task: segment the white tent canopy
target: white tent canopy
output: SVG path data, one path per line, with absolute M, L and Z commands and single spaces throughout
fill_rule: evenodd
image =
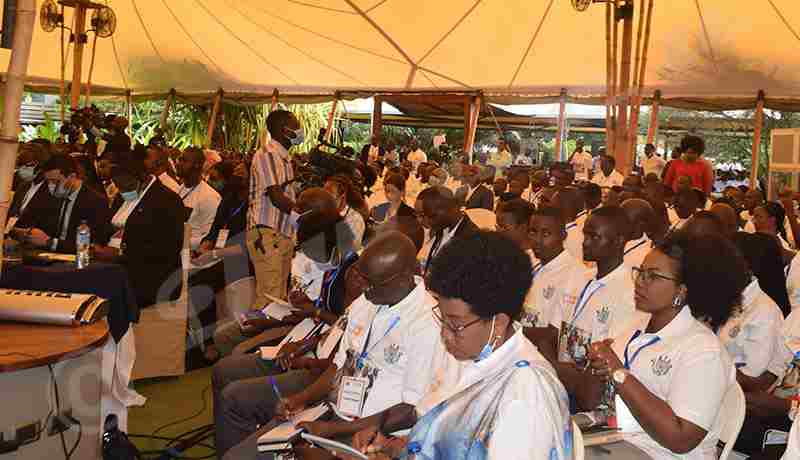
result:
M 220 87 L 229 101 L 265 102 L 277 87 L 283 100 L 329 100 L 335 91 L 352 98 L 382 91 L 483 91 L 488 100 L 500 103 L 551 102 L 564 87 L 573 101 L 600 103 L 605 93 L 605 6 L 597 3 L 581 14 L 564 0 L 104 0 L 116 12 L 118 27 L 112 39 L 98 39 L 93 94 L 124 94 L 127 90 L 137 97 L 163 97 L 174 87 L 184 100 L 208 101 Z M 758 90 L 766 91 L 769 106 L 800 107 L 800 0 L 656 0 L 645 94 L 659 88 L 666 100 L 674 99 L 676 104 L 706 105 L 723 108 L 752 107 Z M 37 24 L 29 69 L 29 87 L 57 92 L 59 77 L 60 33 L 45 33 Z M 91 33 L 82 72 L 88 74 L 92 37 Z M 10 51 L 0 51 L 0 66 L 6 65 Z M 72 74 L 70 52 L 66 72 L 68 80 Z M 72 25 L 72 11 L 67 8 L 66 23 Z

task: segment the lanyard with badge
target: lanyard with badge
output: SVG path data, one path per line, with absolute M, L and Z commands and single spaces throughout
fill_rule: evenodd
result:
M 575 324 L 585 309 L 594 294 L 606 285 L 605 284 L 592 278 L 584 287 L 579 296 L 575 305 L 575 310 L 569 323 L 563 322 L 559 340 L 559 348 L 558 353 L 560 362 L 573 362 L 580 367 L 589 363 L 586 359 L 587 351 L 591 338 L 588 333 L 584 333 L 577 328 Z
M 627 343 L 624 352 L 624 364 L 625 369 L 629 370 L 640 353 L 645 349 L 656 344 L 656 343 L 660 341 L 660 337 L 656 336 L 649 341 L 644 344 L 635 351 L 632 356 L 629 356 L 629 349 L 633 341 L 637 339 L 642 333 L 642 330 L 637 330 Z
M 603 287 L 605 284 L 592 278 L 583 288 L 577 300 L 572 318 L 570 322 L 570 326 L 573 327 L 578 318 L 580 317 L 593 295 Z M 589 289 L 595 285 L 594 289 Z
M 355 417 L 361 417 L 362 411 L 366 397 L 369 384 L 369 378 L 361 376 L 357 377 L 353 376 L 342 376 L 337 402 L 337 408 L 340 413 L 346 416 Z M 400 316 L 395 316 L 391 321 L 387 329 L 381 337 L 370 347 L 370 340 L 375 319 L 374 316 L 371 323 L 361 352 L 358 356 L 355 365 L 358 372 L 363 370 L 371 352 L 384 340 L 397 325 L 400 321 Z
M 222 228 L 219 230 L 215 245 L 215 249 L 224 249 L 226 245 L 229 234 L 229 226 L 231 222 L 241 211 L 244 207 L 246 203 L 242 203 L 228 218 Z

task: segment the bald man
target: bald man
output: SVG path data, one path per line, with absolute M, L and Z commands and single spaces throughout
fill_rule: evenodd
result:
M 424 242 L 424 229 L 417 219 L 411 216 L 399 216 L 395 215 L 379 227 L 377 231 L 378 235 L 392 231 L 399 231 L 408 237 L 414 244 L 417 250 L 417 254 L 422 249 Z
M 329 401 L 332 412 L 330 421 L 301 424 L 311 434 L 337 438 L 350 436 L 376 421 L 384 410 L 399 406 L 412 410 L 424 394 L 434 375 L 434 359 L 440 359 L 445 351 L 440 339 L 439 327 L 432 313 L 437 302 L 427 292 L 421 279 L 414 276 L 416 265 L 416 249 L 413 242 L 401 232 L 389 231 L 379 236 L 369 244 L 353 269 L 355 274 L 361 278 L 367 290 L 351 305 L 339 347 L 327 369 L 309 385 L 298 385 L 290 372 L 276 376 L 274 381 L 284 398 L 279 401 L 268 380 L 262 376 L 229 384 L 222 392 L 220 415 L 216 420 L 218 456 L 224 460 L 259 459 L 257 439 L 273 427 L 272 419 L 276 415 L 312 407 L 320 401 Z M 259 424 L 265 427 L 256 431 Z
M 725 237 L 732 238 L 739 228 L 739 217 L 733 207 L 724 203 L 717 203 L 712 205 L 709 211 L 718 218 L 723 227 L 723 234 Z
M 478 232 L 478 228 L 465 213 L 461 211 L 457 201 L 451 191 L 444 187 L 432 187 L 421 192 L 415 203 L 415 210 L 422 226 L 429 229 L 432 241 L 430 250 L 427 254 L 423 254 L 424 261 L 423 266 L 423 273 L 427 271 L 430 262 L 444 245 L 455 239 L 468 237 Z
M 656 219 L 656 215 L 651 205 L 646 201 L 642 199 L 630 199 L 623 202 L 621 206 L 631 224 L 628 240 L 625 247 L 624 258 L 624 262 L 631 267 L 639 267 L 648 253 L 650 252 L 652 244 L 648 234 L 653 226 Z
M 583 252 L 582 248 L 583 242 L 584 200 L 583 195 L 578 188 L 572 186 L 557 190 L 550 200 L 550 206 L 560 210 L 564 221 L 566 224 L 567 237 L 565 241 L 565 247 L 570 255 L 574 256 L 578 261 L 583 261 Z

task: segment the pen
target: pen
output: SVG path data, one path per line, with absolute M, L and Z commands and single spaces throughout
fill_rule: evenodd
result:
M 269 379 L 273 390 L 275 394 L 279 401 L 283 400 L 281 393 L 278 387 L 275 379 L 274 376 L 270 376 Z

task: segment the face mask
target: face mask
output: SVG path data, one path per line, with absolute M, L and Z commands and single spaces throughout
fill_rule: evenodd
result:
M 305 140 L 305 135 L 304 130 L 301 126 L 298 130 L 292 131 L 294 133 L 294 137 L 290 139 L 291 144 L 294 146 L 301 145 Z
M 57 198 L 62 199 L 68 196 L 71 191 L 66 185 L 66 182 L 60 182 L 57 187 L 56 186 L 52 192 L 51 192 L 53 196 Z
M 131 201 L 135 201 L 138 197 L 138 193 L 137 189 L 132 191 L 124 192 L 120 192 L 120 195 L 124 201 L 130 202 Z
M 289 218 L 289 222 L 292 227 L 295 231 L 297 230 L 299 226 L 299 222 L 302 217 L 312 211 L 307 211 L 301 214 L 293 210 L 291 211 Z
M 20 179 L 24 181 L 32 181 L 35 175 L 35 166 L 25 166 L 17 169 L 17 174 Z
M 56 184 L 48 182 L 48 189 L 51 194 L 54 194 L 56 189 Z
M 493 317 L 490 335 L 487 342 L 479 354 L 475 362 L 479 362 L 485 360 L 490 356 L 494 349 L 495 342 L 494 338 L 495 324 L 496 317 Z
M 209 181 L 209 185 L 213 188 L 218 192 L 222 192 L 222 191 L 225 186 L 225 181 L 223 180 L 211 180 L 213 181 Z

